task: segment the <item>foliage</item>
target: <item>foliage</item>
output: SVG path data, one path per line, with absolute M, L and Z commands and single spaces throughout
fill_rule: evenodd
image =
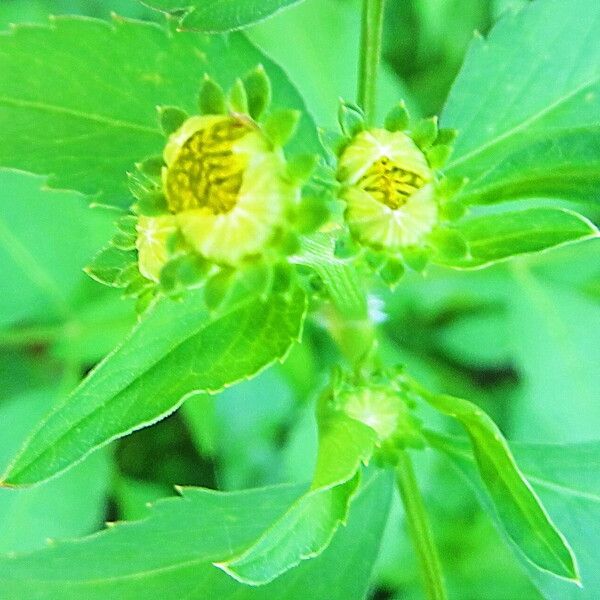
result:
M 594 599 L 598 588 L 599 427 L 598 364 L 599 285 L 600 17 L 595 0 L 462 0 L 388 1 L 384 25 L 382 73 L 374 116 L 353 103 L 357 60 L 379 35 L 374 23 L 365 23 L 359 44 L 360 2 L 346 0 L 192 1 L 129 0 L 109 3 L 121 16 L 108 17 L 107 3 L 10 0 L 0 6 L 0 25 L 23 21 L 0 35 L 0 263 L 4 284 L 0 302 L 0 416 L 6 432 L 0 444 L 0 587 L 10 598 L 299 598 L 311 600 L 422 596 L 419 570 L 430 598 L 443 593 L 444 582 L 427 578 L 441 568 L 452 598 Z M 252 201 L 217 251 L 203 220 L 209 214 L 215 229 L 243 193 Z M 391 488 L 395 468 L 413 488 L 402 488 L 406 515 Z M 170 207 L 166 181 L 182 183 L 181 210 Z M 255 250 L 251 224 L 269 219 L 264 244 Z M 232 247 L 245 243 L 253 249 L 228 262 Z M 464 47 L 473 27 L 489 28 Z M 203 194 L 189 200 L 191 179 Z M 403 470 L 415 460 L 416 482 Z M 193 143 L 195 166 L 184 161 Z M 448 474 L 451 463 L 463 477 Z

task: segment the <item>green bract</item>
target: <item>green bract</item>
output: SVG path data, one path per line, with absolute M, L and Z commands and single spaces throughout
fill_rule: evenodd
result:
M 467 245 L 460 234 L 446 228 L 446 223 L 462 214 L 460 206 L 451 200 L 463 182 L 447 180 L 439 171 L 451 153 L 454 132 L 450 130 L 438 130 L 436 119 L 411 120 L 404 104 L 400 103 L 390 111 L 385 120 L 385 128 L 366 127 L 362 111 L 358 107 L 343 102 L 340 106 L 339 119 L 342 136 L 323 135 L 323 140 L 336 157 L 336 177 L 339 184 L 339 197 L 345 204 L 344 218 L 353 241 L 349 242 L 342 237 L 338 243 L 338 252 L 345 252 L 344 248 L 350 248 L 349 255 L 360 251 L 369 266 L 378 270 L 383 280 L 393 286 L 403 276 L 402 262 L 419 270 L 423 267 L 432 251 L 440 254 L 463 255 L 467 253 Z
M 169 294 L 179 294 L 187 288 L 206 284 L 206 300 L 210 306 L 216 306 L 226 297 L 233 281 L 243 276 L 248 286 L 266 294 L 273 285 L 282 284 L 273 280 L 282 270 L 275 265 L 296 249 L 293 226 L 301 215 L 301 187 L 314 168 L 315 159 L 298 156 L 287 162 L 282 146 L 294 135 L 300 116 L 297 110 L 270 111 L 271 82 L 260 65 L 242 80 L 238 78 L 227 95 L 213 79 L 205 75 L 199 94 L 200 115 L 188 117 L 183 110 L 172 107 L 159 109 L 159 121 L 168 138 L 162 156 L 150 157 L 137 165 L 137 173 L 131 176 L 131 190 L 137 201 L 132 208 L 138 220 L 113 238 L 112 247 L 99 255 L 88 271 L 96 278 L 112 285 L 126 286 L 131 293 L 140 297 L 142 309 L 159 289 Z M 117 275 L 111 263 L 123 265 Z M 137 254 L 137 270 L 132 267 L 132 260 Z

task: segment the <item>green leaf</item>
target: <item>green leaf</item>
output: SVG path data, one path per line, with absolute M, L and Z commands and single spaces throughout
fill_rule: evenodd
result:
M 108 596 L 149 600 L 157 598 L 173 598 L 234 600 L 271 600 L 278 598 L 289 600 L 361 600 L 367 595 L 371 570 L 378 552 L 380 538 L 387 516 L 391 487 L 389 477 L 374 477 L 361 489 L 352 507 L 348 526 L 338 531 L 330 547 L 319 557 L 302 565 L 265 587 L 250 589 L 227 576 L 211 564 L 240 551 L 284 512 L 301 491 L 299 486 L 282 486 L 228 493 L 196 488 L 181 489 L 182 497 L 159 501 L 144 520 L 119 525 L 79 541 L 57 544 L 42 551 L 14 558 L 0 558 L 0 585 L 7 597 L 47 600 L 105 600 Z M 141 552 L 139 548 L 153 548 L 152 552 Z
M 275 107 L 305 111 L 304 103 L 281 69 L 260 52 L 241 34 L 233 34 L 227 38 L 199 36 L 195 34 L 172 35 L 157 25 L 116 18 L 112 23 L 86 18 L 62 17 L 53 19 L 50 26 L 20 26 L 0 38 L 0 129 L 3 143 L 0 147 L 0 165 L 48 175 L 50 186 L 77 190 L 89 195 L 96 194 L 106 203 L 125 205 L 130 204 L 126 173 L 139 161 L 162 152 L 165 140 L 156 110 L 156 106 L 179 106 L 191 115 L 197 113 L 197 95 L 205 72 L 226 88 L 260 63 L 264 66 L 272 81 Z M 292 147 L 301 152 L 314 152 L 320 150 L 316 130 L 310 118 L 305 117 Z
M 470 178 L 462 194 L 471 202 L 489 202 L 525 196 L 540 195 L 589 201 L 600 197 L 600 178 L 598 164 L 600 113 L 600 46 L 596 41 L 600 18 L 596 0 L 540 0 L 531 3 L 516 14 L 509 14 L 494 27 L 486 40 L 480 37 L 474 40 L 443 112 L 442 125 L 459 130 L 452 158 L 447 167 L 447 174 Z
M 33 489 L 15 490 L 0 489 L 0 553 L 27 552 L 46 546 L 48 539 L 57 539 L 88 534 L 95 530 L 102 521 L 108 494 L 111 469 L 108 455 L 103 451 L 90 457 L 68 473 Z M 2 469 L 25 439 L 31 427 L 58 398 L 57 389 L 43 388 L 1 402 L 0 407 L 0 421 L 3 425 L 2 442 L 0 446 L 0 464 Z
M 579 575 L 575 557 L 567 541 L 554 524 L 529 483 L 517 465 L 506 441 L 493 420 L 476 405 L 465 400 L 445 395 L 439 395 L 420 390 L 422 398 L 439 411 L 458 420 L 468 433 L 481 479 L 486 488 L 499 520 L 506 533 L 527 559 L 540 569 L 579 583 Z
M 600 347 L 595 332 L 600 331 L 600 313 L 598 300 L 586 294 L 577 279 L 587 273 L 597 281 L 600 261 L 600 240 L 595 240 L 562 249 L 545 257 L 544 261 L 531 260 L 514 264 L 511 270 L 514 282 L 509 291 L 508 318 L 505 327 L 514 351 L 513 360 L 521 382 L 515 402 L 515 411 L 512 421 L 512 430 L 514 438 L 543 443 L 563 443 L 597 439 L 600 428 L 600 387 L 598 383 L 598 366 L 600 362 Z
M 243 553 L 217 565 L 237 580 L 248 585 L 264 585 L 299 564 L 303 560 L 318 556 L 327 548 L 340 524 L 346 522 L 351 501 L 360 483 L 360 466 L 368 462 L 375 447 L 376 437 L 375 431 L 363 424 L 342 414 L 333 414 L 319 424 L 319 442 L 317 464 L 312 484 L 308 492 L 302 496 L 250 546 Z
M 146 6 L 169 13 L 174 14 L 180 30 L 186 30 L 201 31 L 207 33 L 215 33 L 239 30 L 254 23 L 262 21 L 284 9 L 299 3 L 304 0 L 244 0 L 240 3 L 240 0 L 141 0 Z
M 355 2 L 335 2 L 320 0 L 306 0 L 292 10 L 285 11 L 273 19 L 257 24 L 248 30 L 249 37 L 269 56 L 282 66 L 296 87 L 301 90 L 310 112 L 321 126 L 337 130 L 336 108 L 340 98 L 353 98 L 356 92 L 356 66 L 359 58 L 360 14 Z M 416 114 L 417 105 L 409 100 L 409 93 L 392 69 L 384 63 L 379 73 L 377 106 L 381 121 L 389 109 L 402 97 L 406 100 L 411 113 Z
M 537 569 L 528 560 L 521 560 L 529 575 L 547 600 L 595 600 L 600 586 L 600 573 L 597 567 L 598 546 L 600 542 L 600 535 L 597 528 L 589 525 L 600 521 L 600 472 L 597 468 L 600 458 L 600 442 L 591 442 L 582 444 L 555 445 L 511 443 L 512 448 L 525 476 L 541 498 L 553 519 L 569 539 L 578 557 L 581 571 L 581 587 L 576 587 L 572 583 L 546 574 Z M 497 521 L 497 515 L 487 499 L 475 466 L 475 460 L 466 441 L 436 433 L 428 432 L 428 440 L 438 449 L 444 452 L 467 477 L 493 518 Z
M 304 294 L 297 289 L 289 298 L 274 296 L 263 302 L 251 297 L 212 317 L 202 301 L 202 289 L 188 294 L 179 303 L 163 298 L 149 310 L 124 342 L 93 370 L 76 390 L 41 422 L 2 479 L 9 485 L 24 485 L 47 479 L 65 470 L 94 450 L 117 438 L 155 422 L 174 411 L 187 397 L 203 392 L 214 392 L 253 375 L 275 361 L 284 358 L 293 343 L 300 335 L 306 306 Z
M 455 224 L 455 228 L 468 243 L 469 253 L 464 256 L 451 257 L 443 254 L 436 257 L 436 262 L 458 268 L 481 268 L 512 257 L 525 254 L 539 252 L 570 243 L 600 237 L 600 231 L 593 223 L 578 213 L 563 208 L 531 208 L 529 209 L 494 214 L 462 220 Z
M 113 231 L 113 221 L 116 216 L 103 211 L 89 209 L 82 197 L 77 194 L 42 189 L 45 180 L 22 173 L 5 171 L 0 173 L 1 207 L 0 218 L 0 271 L 2 279 L 2 292 L 0 296 L 0 326 L 10 325 L 20 321 L 38 318 L 66 317 L 71 311 L 70 303 L 73 295 L 85 279 L 82 270 L 100 246 L 106 243 Z
M 525 147 L 515 151 L 495 164 L 492 168 L 484 170 L 467 184 L 465 193 L 469 196 L 468 202 L 481 204 L 498 202 L 518 197 L 557 197 L 582 202 L 588 202 L 598 198 L 600 186 L 600 126 L 577 128 L 560 130 L 538 140 L 534 135 Z

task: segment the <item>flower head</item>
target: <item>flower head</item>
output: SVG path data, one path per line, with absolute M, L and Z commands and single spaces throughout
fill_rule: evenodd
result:
M 136 171 L 130 174 L 130 188 L 136 202 L 118 224 L 119 231 L 91 265 L 89 271 L 97 280 L 125 289 L 127 294 L 140 298 L 142 310 L 159 291 L 175 297 L 191 287 L 204 286 L 206 303 L 215 306 L 225 298 L 233 287 L 263 293 L 276 288 L 282 291 L 292 280 L 287 259 L 298 247 L 297 233 L 315 230 L 314 220 L 300 219 L 312 203 L 301 197 L 301 191 L 315 165 L 315 157 L 302 155 L 287 160 L 282 148 L 294 134 L 300 116 L 299 111 L 283 109 L 272 112 L 270 80 L 262 67 L 258 66 L 243 79 L 237 79 L 227 96 L 216 82 L 205 75 L 199 94 L 199 114 L 191 116 L 177 107 L 158 107 L 159 122 L 167 139 L 161 155 L 151 156 L 136 165 Z
M 346 259 L 355 257 L 369 270 L 376 271 L 383 281 L 391 287 L 397 284 L 405 270 L 405 265 L 415 270 L 422 270 L 430 257 L 460 254 L 466 252 L 466 243 L 459 233 L 447 226 L 448 222 L 462 215 L 462 206 L 453 199 L 463 182 L 443 175 L 439 170 L 451 154 L 453 140 L 456 134 L 454 130 L 438 129 L 436 117 L 412 121 L 402 101 L 387 114 L 384 127 L 367 127 L 362 110 L 352 103 L 341 102 L 338 116 L 341 132 L 322 131 L 322 142 L 335 156 L 339 197 L 345 205 L 344 218 L 346 228 L 336 241 L 336 256 Z
M 383 129 L 373 129 L 360 132 L 343 151 L 338 164 L 338 178 L 343 187 L 340 196 L 346 203 L 346 218 L 349 228 L 358 240 L 369 246 L 394 250 L 421 243 L 427 234 L 431 232 L 438 220 L 438 211 L 433 182 L 434 176 L 425 156 L 410 137 L 402 131 L 392 132 Z
M 287 207 L 297 201 L 300 190 L 286 178 L 286 162 L 281 148 L 274 148 L 259 127 L 248 119 L 232 116 L 192 116 L 171 137 L 164 151 L 165 166 L 162 171 L 162 179 L 168 208 L 175 216 L 176 222 L 184 238 L 193 250 L 209 260 L 230 266 L 237 266 L 246 258 L 260 254 L 285 219 Z

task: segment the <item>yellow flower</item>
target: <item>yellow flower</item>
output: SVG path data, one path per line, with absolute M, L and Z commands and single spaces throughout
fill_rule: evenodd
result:
M 343 392 L 338 400 L 344 411 L 348 416 L 359 421 L 372 428 L 377 433 L 379 440 L 384 440 L 390 437 L 397 429 L 402 407 L 397 394 L 387 389 L 363 387 Z
M 353 234 L 362 242 L 372 247 L 396 250 L 403 247 L 421 244 L 438 222 L 438 210 L 433 183 L 434 175 L 423 153 L 409 136 L 400 131 L 392 132 L 382 129 L 372 129 L 360 132 L 344 150 L 339 160 L 338 178 L 342 186 L 341 197 L 346 203 L 346 219 Z
M 299 198 L 299 189 L 285 179 L 285 159 L 281 149 L 273 147 L 257 125 L 248 118 L 219 115 L 192 116 L 171 137 L 164 151 L 163 185 L 169 211 L 174 214 L 177 225 L 190 247 L 207 259 L 221 264 L 236 266 L 245 258 L 261 254 L 285 218 L 288 206 Z
M 137 233 L 136 245 L 138 252 L 138 265 L 140 273 L 148 279 L 158 282 L 161 270 L 168 259 L 167 243 L 170 236 L 174 234 L 177 230 L 176 221 L 173 215 L 164 215 L 166 216 L 150 217 L 140 216 L 136 227 Z

